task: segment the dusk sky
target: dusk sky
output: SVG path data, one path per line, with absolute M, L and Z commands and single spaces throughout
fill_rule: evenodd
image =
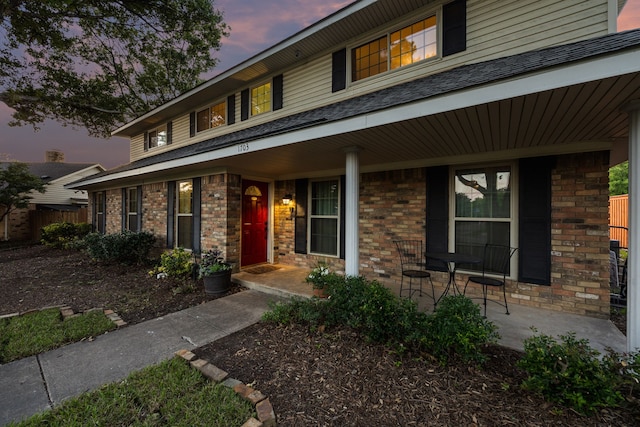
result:
M 216 55 L 220 60 L 218 67 L 213 71 L 212 76 L 222 72 L 347 5 L 351 0 L 331 0 L 324 2 L 313 0 L 215 0 L 216 7 L 224 13 L 224 20 L 231 28 L 230 37 L 222 40 L 222 48 Z M 108 169 L 129 162 L 129 147 L 128 140 L 117 138 L 106 140 L 89 137 L 86 130 L 64 127 L 53 121 L 46 121 L 36 133 L 30 125 L 17 128 L 8 126 L 11 111 L 4 103 L 0 103 L 0 160 L 7 158 L 27 162 L 43 162 L 46 150 L 58 149 L 64 152 L 66 162 L 77 163 L 99 163 Z M 629 0 L 618 20 L 618 31 L 640 28 L 640 0 Z M 266 20 L 265 13 L 269 15 Z

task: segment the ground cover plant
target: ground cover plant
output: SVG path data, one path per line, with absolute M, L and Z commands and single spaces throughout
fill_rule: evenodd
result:
M 23 315 L 0 319 L 0 363 L 5 363 L 56 348 L 68 343 L 74 342 L 93 337 L 115 329 L 116 325 L 101 311 L 92 311 L 82 315 L 63 319 L 59 308 L 52 308 Z
M 633 394 L 623 390 L 624 401 L 618 408 L 599 408 L 588 416 L 581 415 L 572 408 L 548 401 L 541 396 L 520 386 L 528 374 L 516 364 L 524 354 L 495 344 L 481 345 L 479 349 L 486 360 L 481 366 L 474 362 L 442 364 L 425 354 L 414 353 L 366 339 L 361 333 L 349 327 L 322 328 L 322 321 L 314 328 L 296 323 L 285 325 L 261 322 L 195 350 L 198 356 L 210 361 L 236 378 L 267 395 L 274 407 L 280 426 L 316 425 L 328 426 L 411 425 L 447 426 L 453 425 L 592 426 L 631 426 L 640 424 L 640 412 Z M 173 294 L 176 284 L 170 278 L 159 280 L 148 274 L 150 266 L 126 266 L 98 263 L 81 253 L 39 247 L 14 246 L 7 250 L 0 249 L 0 314 L 59 304 L 70 304 L 77 311 L 98 307 L 114 309 L 127 323 L 136 323 L 209 300 L 198 282 L 196 292 Z M 303 313 L 313 319 L 315 314 Z
M 252 405 L 237 395 L 232 389 L 208 380 L 198 371 L 179 358 L 174 358 L 154 366 L 146 368 L 129 376 L 123 381 L 105 386 L 97 390 L 66 401 L 54 409 L 32 417 L 13 426 L 87 426 L 91 425 L 112 426 L 202 426 L 225 427 L 241 425 L 251 417 L 255 417 L 255 412 Z

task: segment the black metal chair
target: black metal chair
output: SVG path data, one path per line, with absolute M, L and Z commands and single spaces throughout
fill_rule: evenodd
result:
M 414 292 L 419 291 L 420 296 L 422 296 L 422 279 L 428 279 L 431 285 L 432 291 L 431 297 L 435 304 L 435 292 L 433 283 L 431 279 L 431 275 L 425 268 L 426 265 L 422 242 L 421 240 L 403 240 L 399 241 L 394 241 L 400 257 L 402 271 L 401 278 L 401 283 L 399 295 L 402 297 L 404 291 L 408 291 L 410 299 Z M 413 290 L 413 279 L 419 279 L 419 289 Z M 406 276 L 409 280 L 408 286 L 405 290 L 404 281 Z
M 466 294 L 467 285 L 471 282 L 481 285 L 482 289 L 484 306 L 484 316 L 486 317 L 488 287 L 502 287 L 503 292 L 504 304 L 495 300 L 491 300 L 500 305 L 505 307 L 507 316 L 509 313 L 506 295 L 506 277 L 509 272 L 510 261 L 517 249 L 504 245 L 486 244 L 483 251 L 482 276 L 470 276 L 465 284 L 463 294 Z

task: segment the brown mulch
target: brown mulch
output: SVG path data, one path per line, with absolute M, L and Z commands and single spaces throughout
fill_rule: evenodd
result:
M 205 302 L 214 298 L 205 294 L 201 279 L 199 282 L 187 281 L 186 285 L 173 279 L 158 279 L 148 274 L 153 265 L 129 266 L 117 264 L 106 265 L 92 261 L 87 255 L 76 251 L 52 249 L 39 245 L 0 250 L 0 315 L 59 305 L 69 305 L 77 312 L 93 308 L 112 309 L 126 322 L 132 324 L 155 318 Z M 236 286 L 229 293 L 237 292 L 244 289 Z
M 498 346 L 487 347 L 488 363 L 482 368 L 461 364 L 445 367 L 417 358 L 410 354 L 398 354 L 383 346 L 366 343 L 350 330 L 329 330 L 324 333 L 311 333 L 301 326 L 283 327 L 259 323 L 194 351 L 198 354 L 269 397 L 277 416 L 279 426 L 495 426 L 625 426 L 640 425 L 639 407 L 603 410 L 590 417 L 581 416 L 569 409 L 553 405 L 519 387 L 523 374 L 515 365 L 521 353 Z M 148 275 L 151 266 L 130 267 L 97 264 L 78 252 L 57 250 L 36 246 L 6 250 L 0 247 L 0 315 L 55 305 L 70 305 L 77 311 L 95 307 L 109 308 L 115 311 L 128 323 L 136 323 L 208 301 L 200 282 L 193 292 L 179 293 L 180 284 L 167 279 L 159 280 Z

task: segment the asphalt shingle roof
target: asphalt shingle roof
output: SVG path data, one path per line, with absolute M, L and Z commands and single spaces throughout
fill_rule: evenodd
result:
M 336 103 L 224 135 L 136 161 L 92 176 L 92 179 L 156 164 L 171 160 L 184 158 L 267 136 L 276 135 L 290 131 L 382 110 L 404 104 L 489 83 L 531 72 L 562 65 L 638 46 L 640 45 L 640 29 L 603 36 L 573 43 L 545 48 L 478 63 L 466 65 Z

